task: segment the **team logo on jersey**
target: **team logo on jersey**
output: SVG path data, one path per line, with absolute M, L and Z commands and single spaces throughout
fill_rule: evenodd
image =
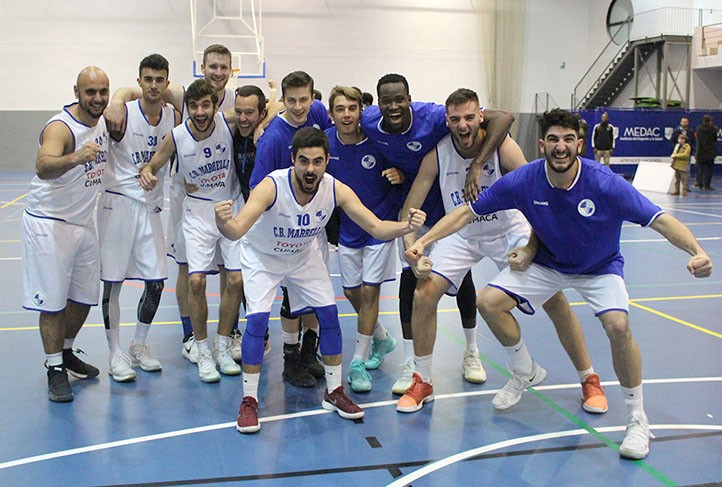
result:
M 485 163 L 482 169 L 483 174 L 488 177 L 491 177 L 495 172 L 495 168 L 493 164 L 486 162 L 488 163 Z
M 223 143 L 218 143 L 215 148 L 216 153 L 220 155 L 221 155 L 226 153 L 227 149 L 226 145 Z
M 315 213 L 314 218 L 317 223 L 323 222 L 327 217 L 327 213 L 323 210 L 319 210 Z
M 376 164 L 376 160 L 374 156 L 369 154 L 362 156 L 361 162 L 362 166 L 366 169 L 372 169 Z
M 406 145 L 408 149 L 414 152 L 417 152 L 421 150 L 422 146 L 421 142 L 415 141 L 409 141 Z
M 314 122 L 313 127 L 320 130 L 321 128 L 319 124 L 315 123 Z
M 577 208 L 580 215 L 584 217 L 591 217 L 595 212 L 595 204 L 589 199 L 584 199 L 580 201 Z
M 33 301 L 37 306 L 41 306 L 45 304 L 46 300 L 46 298 L 42 293 L 38 292 L 33 295 Z

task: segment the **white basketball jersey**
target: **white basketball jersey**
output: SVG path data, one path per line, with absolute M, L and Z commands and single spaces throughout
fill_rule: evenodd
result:
M 456 208 L 466 204 L 463 198 L 463 190 L 469 167 L 473 159 L 466 159 L 460 156 L 453 145 L 452 135 L 447 135 L 438 144 L 436 148 L 438 163 L 440 185 L 445 213 L 450 213 Z M 528 224 L 522 214 L 516 210 L 505 210 L 477 217 L 458 232 L 461 237 L 469 239 L 486 240 L 493 240 L 509 233 L 528 232 Z M 488 188 L 502 176 L 498 149 L 484 164 L 482 169 L 480 186 L 482 192 Z
M 74 118 L 68 110 L 75 104 L 64 106 L 63 111 L 53 116 L 46 125 L 58 121 L 64 123 L 70 130 L 74 139 L 73 153 L 89 141 L 97 144 L 102 148 L 95 160 L 72 168 L 58 178 L 42 180 L 37 175 L 32 178 L 26 202 L 26 211 L 33 216 L 56 219 L 79 225 L 92 224 L 97 193 L 103 188 L 109 141 L 105 119 L 101 116 L 94 127 L 87 126 Z M 41 144 L 45 127 L 40 136 Z
M 233 144 L 232 133 L 222 113 L 217 112 L 214 118 L 215 125 L 210 135 L 201 141 L 196 140 L 189 129 L 190 119 L 173 129 L 172 134 L 175 144 L 179 170 L 179 174 L 189 183 L 197 186 L 197 191 L 187 196 L 199 199 L 216 202 L 228 199 L 235 199 L 239 192 L 238 179 L 235 175 L 235 170 L 233 160 Z
M 106 191 L 126 196 L 154 208 L 163 209 L 163 185 L 159 184 L 151 191 L 145 191 L 140 185 L 138 178 L 140 169 L 149 162 L 163 139 L 168 135 L 175 126 L 175 111 L 172 106 L 162 107 L 160 119 L 155 127 L 149 123 L 142 109 L 140 99 L 126 103 L 127 112 L 125 133 L 119 142 L 111 140 L 108 165 L 106 175 Z M 164 165 L 156 176 L 162 181 L 168 168 Z
M 270 261 L 281 262 L 291 259 L 295 262 L 301 262 L 307 253 L 318 246 L 317 236 L 323 232 L 330 216 L 336 205 L 335 180 L 331 175 L 325 173 L 319 184 L 318 190 L 311 201 L 303 206 L 298 203 L 292 188 L 291 180 L 293 168 L 274 170 L 268 175 L 273 181 L 276 187 L 276 200 L 260 217 L 243 238 L 242 244 L 251 246 L 256 253 L 272 256 Z

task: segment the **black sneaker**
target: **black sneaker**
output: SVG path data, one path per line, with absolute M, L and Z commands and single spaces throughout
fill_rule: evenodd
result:
M 288 352 L 284 349 L 284 362 L 283 379 L 292 385 L 297 387 L 308 388 L 314 387 L 317 382 L 316 378 L 304 367 L 298 349 L 296 349 L 292 352 Z
M 68 372 L 75 377 L 81 379 L 90 379 L 99 375 L 99 369 L 83 361 L 74 354 L 79 353 L 85 354 L 86 353 L 79 349 L 74 350 L 70 349 L 63 349 L 63 359 L 64 365 Z
M 303 335 L 301 349 L 300 353 L 303 364 L 314 377 L 318 379 L 324 378 L 325 374 L 325 370 L 322 364 L 318 360 L 317 354 L 318 346 L 318 335 L 314 330 L 308 329 Z
M 48 380 L 48 392 L 49 400 L 55 402 L 69 402 L 74 400 L 67 373 L 66 368 L 62 366 L 53 366 L 48 368 L 47 374 Z

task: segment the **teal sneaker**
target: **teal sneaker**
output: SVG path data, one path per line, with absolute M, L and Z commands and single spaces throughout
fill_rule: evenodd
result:
M 372 341 L 371 350 L 369 357 L 365 362 L 365 368 L 369 370 L 374 370 L 380 367 L 384 360 L 385 356 L 396 348 L 397 344 L 397 340 L 387 333 L 385 339 L 378 339 L 374 337 Z
M 353 359 L 349 367 L 348 381 L 350 384 L 353 392 L 366 392 L 371 391 L 372 387 L 370 374 L 366 370 L 363 360 L 359 359 Z

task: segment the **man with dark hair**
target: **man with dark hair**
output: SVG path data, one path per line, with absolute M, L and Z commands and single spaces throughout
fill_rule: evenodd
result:
M 418 229 L 424 221 L 423 211 L 411 210 L 408 222 L 382 221 L 363 205 L 351 189 L 325 172 L 329 158 L 327 136 L 321 131 L 310 126 L 296 131 L 292 141 L 293 167 L 274 171 L 254 188 L 246 205 L 234 218 L 233 200 L 222 201 L 215 206 L 216 222 L 223 235 L 230 239 L 242 239 L 242 256 L 243 272 L 247 280 L 247 325 L 243 343 L 243 383 L 244 395 L 239 411 L 236 427 L 240 433 L 255 433 L 261 428 L 258 419 L 258 391 L 263 351 L 263 341 L 277 287 L 281 284 L 287 285 L 291 312 L 297 312 L 303 309 L 313 309 L 320 320 L 320 350 L 323 357 L 326 386 L 322 406 L 346 419 L 360 419 L 365 413 L 345 395 L 342 383 L 342 340 L 333 288 L 316 236 L 323 231 L 327 220 L 337 205 L 356 223 L 377 238 L 388 240 Z
M 237 319 L 243 291 L 240 261 L 240 244 L 229 240 L 219 233 L 214 221 L 213 204 L 219 201 L 238 198 L 239 190 L 232 158 L 232 134 L 236 127 L 235 117 L 226 118 L 225 114 L 218 112 L 217 91 L 210 82 L 200 78 L 186 89 L 185 98 L 189 119 L 174 129 L 162 143 L 152 159 L 140 170 L 140 184 L 148 191 L 153 190 L 159 181 L 157 174 L 173 154 L 177 156 L 178 172 L 186 183 L 194 187 L 194 191 L 187 194 L 183 201 L 182 230 L 187 249 L 189 277 L 189 300 L 192 324 L 198 355 L 196 361 L 202 382 L 216 382 L 220 380 L 216 363 L 224 375 L 240 375 L 241 369 L 232 357 L 230 333 Z M 218 330 L 212 352 L 207 339 L 207 323 L 206 276 L 218 272 L 215 257 L 217 249 L 222 257 L 227 281 L 220 298 Z
M 31 182 L 22 219 L 23 305 L 24 309 L 39 311 L 39 329 L 46 358 L 49 400 L 56 402 L 68 402 L 74 400 L 67 372 L 78 378 L 89 379 L 98 376 L 99 370 L 79 359 L 73 352 L 74 341 L 85 321 L 91 306 L 97 305 L 99 290 L 99 251 L 93 216 L 98 192 L 103 186 L 103 176 L 106 166 L 109 138 L 103 114 L 109 99 L 109 80 L 104 71 L 95 66 L 88 66 L 78 74 L 74 90 L 77 102 L 66 106 L 49 120 L 40 134 L 40 145 L 35 165 L 36 174 Z
M 161 365 L 145 342 L 150 327 L 159 305 L 167 273 L 164 236 L 160 213 L 163 207 L 163 187 L 159 184 L 153 191 L 147 192 L 140 187 L 137 180 L 139 169 L 149 162 L 161 142 L 180 121 L 180 115 L 172 106 L 163 104 L 161 94 L 168 86 L 169 65 L 167 60 L 159 54 L 151 54 L 140 61 L 138 83 L 142 93 L 142 98 L 126 103 L 126 121 L 121 131 L 110 131 L 111 139 L 108 169 L 106 173 L 106 188 L 98 204 L 98 232 L 101 254 L 101 279 L 104 283 L 102 300 L 103 316 L 109 348 L 109 371 L 112 378 L 119 382 L 133 381 L 136 377 L 134 366 L 150 372 L 161 370 Z M 127 354 L 122 351 L 120 340 L 120 292 L 125 279 L 143 280 L 145 288 L 137 307 L 137 321 L 134 335 Z
M 480 195 L 476 202 L 454 210 L 410 247 L 405 255 L 414 262 L 420 259 L 426 246 L 465 227 L 473 219 L 499 210 L 519 209 L 533 227 L 536 236 L 524 247 L 515 249 L 510 256 L 510 266 L 494 278 L 478 297 L 477 304 L 479 311 L 496 337 L 506 348 L 512 361 L 512 378 L 494 398 L 491 404 L 497 409 L 504 409 L 516 403 L 525 389 L 540 384 L 547 372 L 535 362 L 522 342 L 519 324 L 511 313 L 515 306 L 528 315 L 561 289 L 570 288 L 577 290 L 602 323 L 610 342 L 614 367 L 620 382 L 628 414 L 627 430 L 619 450 L 622 458 L 641 459 L 647 456 L 652 435 L 643 406 L 641 354 L 628 323 L 628 297 L 623 278 L 623 263 L 619 242 L 623 221 L 629 221 L 654 229 L 674 245 L 691 255 L 686 267 L 693 276 L 700 278 L 711 276 L 712 262 L 688 228 L 671 215 L 666 214 L 630 184 L 606 167 L 578 157 L 578 120 L 570 112 L 556 109 L 544 114 L 540 122 L 542 137 L 538 144 L 544 156 L 507 174 Z
M 432 103 L 412 102 L 408 82 L 404 76 L 391 72 L 381 77 L 377 84 L 378 106 L 371 106 L 363 112 L 361 122 L 363 130 L 384 156 L 405 174 L 406 179 L 402 187 L 405 198 L 418 172 L 424 155 L 449 133 L 446 123 L 446 111 L 443 105 Z M 411 326 L 412 306 L 416 279 L 409 266 L 404 266 L 400 279 L 399 294 L 399 304 L 405 359 L 402 365 L 400 377 L 392 387 L 393 393 L 402 395 L 411 384 L 414 367 L 414 355 Z M 486 121 L 484 126 L 488 131 L 479 156 L 470 167 L 471 185 L 465 184 L 465 194 L 469 196 L 467 189 L 473 187 L 472 194 L 477 193 L 481 165 L 504 140 L 513 121 L 513 117 L 505 112 L 485 110 Z M 458 289 L 457 300 L 468 349 L 476 349 L 476 312 L 474 304 L 476 293 L 470 271 Z M 427 214 L 429 224 L 435 223 L 444 213 L 440 189 L 436 180 L 430 189 L 422 208 Z M 464 377 L 476 382 L 482 381 L 483 371 L 479 359 L 472 360 L 471 355 L 464 365 Z M 378 367 L 387 351 L 381 343 L 375 341 L 372 345 L 370 363 Z M 403 245 L 399 241 L 399 252 L 403 253 Z
M 257 146 L 256 162 L 250 177 L 250 187 L 253 188 L 271 172 L 278 169 L 288 168 L 293 162 L 290 147 L 294 134 L 303 127 L 314 127 L 324 130 L 330 127 L 331 123 L 327 110 L 321 102 L 314 99 L 314 79 L 305 71 L 294 71 L 285 76 L 281 82 L 282 98 L 284 109 L 272 120 L 259 140 Z M 302 340 L 299 346 L 300 317 L 290 312 L 287 293 L 284 288 L 282 305 L 280 313 L 283 332 L 284 354 L 284 363 L 283 378 L 291 384 L 298 387 L 313 387 L 319 379 L 324 377 L 323 367 L 317 360 L 318 338 L 318 322 L 312 312 L 302 315 L 304 331 Z M 320 234 L 321 245 L 327 249 L 325 234 Z
M 714 125 L 712 115 L 706 114 L 703 117 L 703 122 L 696 130 L 697 150 L 695 160 L 696 158 L 697 171 L 696 176 L 697 184 L 700 190 L 714 190 L 711 184 L 714 169 L 714 165 L 717 154 L 717 140 L 720 129 Z
M 436 313 L 438 302 L 444 293 L 455 294 L 463 277 L 474 264 L 487 257 L 493 261 L 499 270 L 506 268 L 509 252 L 529 241 L 530 228 L 525 218 L 516 210 L 494 212 L 475 219 L 458 232 L 440 240 L 434 246 L 429 257 L 423 257 L 419 263 L 410 260 L 409 264 L 419 277 L 414 296 L 412 323 L 417 371 L 412 385 L 397 403 L 397 410 L 401 412 L 415 412 L 433 398 L 432 357 L 436 334 Z M 453 92 L 446 100 L 447 122 L 450 132 L 424 159 L 401 213 L 402 219 L 408 209 L 422 202 L 434 181 L 438 178 L 447 215 L 464 204 L 461 194 L 464 187 L 466 170 L 478 153 L 486 135 L 482 128 L 478 96 L 471 90 L 462 88 Z M 590 413 L 603 413 L 607 411 L 607 401 L 591 363 L 581 327 L 562 292 L 558 292 L 544 303 L 544 309 L 553 321 L 559 336 L 578 373 L 583 393 L 583 408 Z M 485 191 L 506 174 L 526 164 L 525 156 L 514 140 L 508 137 L 490 160 L 483 167 L 482 187 Z M 473 355 L 478 361 L 479 350 L 467 347 L 464 356 Z M 416 236 L 408 235 L 404 237 L 407 249 L 412 246 Z M 429 258 L 433 265 L 433 273 L 429 264 Z M 479 382 L 486 380 L 484 373 Z
M 615 141 L 614 126 L 609 121 L 609 117 L 607 112 L 604 112 L 601 117 L 601 121 L 594 126 L 591 137 L 593 150 L 595 159 L 598 163 L 602 161 L 604 165 L 609 166 L 615 145 Z
M 236 89 L 235 94 L 235 112 L 238 119 L 238 133 L 234 134 L 234 150 L 236 173 L 239 178 L 242 195 L 246 201 L 250 193 L 250 178 L 255 165 L 256 147 L 254 140 L 254 132 L 260 122 L 266 115 L 266 98 L 262 90 L 256 86 L 246 85 Z

